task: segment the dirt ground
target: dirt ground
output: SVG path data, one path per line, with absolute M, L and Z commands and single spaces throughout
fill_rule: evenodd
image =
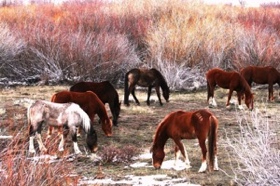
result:
M 188 152 L 192 167 L 187 170 L 182 170 L 166 169 L 156 170 L 151 167 L 152 159 L 137 159 L 128 163 L 112 163 L 92 162 L 88 159 L 78 158 L 73 161 L 77 174 L 87 178 L 95 178 L 98 167 L 102 167 L 102 171 L 106 178 L 110 178 L 114 180 L 124 179 L 128 175 L 142 176 L 151 175 L 165 174 L 174 179 L 179 178 L 183 178 L 189 183 L 203 185 L 234 185 L 232 170 L 238 165 L 234 158 L 227 149 L 227 145 L 223 140 L 230 134 L 239 134 L 240 130 L 237 124 L 238 118 L 244 115 L 249 115 L 251 112 L 246 109 L 243 111 L 237 110 L 233 105 L 231 109 L 225 109 L 225 104 L 227 96 L 227 90 L 217 89 L 215 93 L 216 100 L 218 104 L 218 108 L 211 108 L 210 111 L 215 114 L 219 121 L 218 142 L 218 158 L 220 170 L 211 172 L 201 173 L 197 172 L 201 163 L 201 151 L 199 146 L 197 140 L 185 140 L 183 141 Z M 185 111 L 205 108 L 209 109 L 206 100 L 206 90 L 191 93 L 183 92 L 171 92 L 170 97 L 170 101 L 162 106 L 160 106 L 154 92 L 152 94 L 150 107 L 146 105 L 146 91 L 142 90 L 136 90 L 136 95 L 140 102 L 141 106 L 136 106 L 130 95 L 131 104 L 129 107 L 122 105 L 119 121 L 119 127 L 113 127 L 113 135 L 110 139 L 104 135 L 96 118 L 95 129 L 98 135 L 98 140 L 99 150 L 97 154 L 102 152 L 106 147 L 111 146 L 122 148 L 129 145 L 138 148 L 141 154 L 148 153 L 151 146 L 153 137 L 158 123 L 169 113 L 178 110 L 185 110 Z M 32 86 L 28 87 L 24 87 L 6 88 L 0 89 L 0 136 L 9 135 L 13 135 L 19 131 L 25 131 L 25 142 L 28 143 L 26 115 L 26 106 L 28 105 L 23 99 L 41 99 L 50 100 L 53 93 L 69 88 L 66 86 Z M 278 99 L 272 103 L 267 103 L 267 89 L 253 89 L 255 96 L 255 108 L 260 110 L 268 115 L 272 116 L 276 115 L 277 111 L 280 107 Z M 165 160 L 169 160 L 174 158 L 173 147 L 173 142 L 169 140 L 165 148 L 166 155 Z M 149 166 L 134 168 L 129 165 L 136 162 L 146 162 Z M 123 99 L 123 90 L 118 90 L 121 102 Z M 81 139 L 78 144 L 85 147 L 85 142 Z M 111 114 L 107 105 L 106 107 L 110 116 Z M 71 148 L 70 139 L 68 142 Z M 43 138 L 46 131 L 44 130 Z M 279 93 L 275 91 L 275 95 Z M 234 94 L 233 98 L 236 98 Z

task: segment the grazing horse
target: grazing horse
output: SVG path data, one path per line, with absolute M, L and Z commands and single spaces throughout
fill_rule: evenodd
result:
M 40 151 L 43 152 L 47 152 L 47 150 L 43 143 L 41 138 L 41 134 L 42 126 L 44 123 L 50 126 L 57 127 L 66 127 L 71 132 L 72 138 L 75 153 L 77 154 L 81 153 L 77 143 L 77 127 L 82 127 L 87 135 L 86 141 L 89 149 L 93 153 L 97 151 L 97 137 L 96 133 L 91 124 L 88 116 L 77 104 L 73 103 L 67 103 L 61 104 L 49 102 L 50 101 L 37 100 L 29 107 L 27 112 L 29 131 L 30 140 L 29 141 L 29 153 L 35 153 L 34 143 L 34 139 L 36 136 Z M 61 133 L 61 141 L 59 144 L 59 151 L 64 151 L 64 138 L 67 138 Z
M 161 87 L 163 95 L 163 96 L 168 103 L 169 95 L 169 88 L 165 79 L 161 73 L 157 70 L 153 68 L 151 69 L 139 69 L 135 68 L 126 73 L 125 78 L 124 100 L 124 105 L 125 103 L 128 107 L 129 105 L 129 94 L 131 93 L 134 99 L 139 106 L 140 104 L 138 100 L 135 95 L 135 86 L 138 85 L 144 87 L 148 87 L 148 90 L 147 105 L 150 105 L 150 100 L 151 90 L 154 86 L 156 91 L 160 105 L 162 105 L 162 103 L 160 95 L 160 87 Z
M 210 171 L 211 169 L 218 170 L 217 151 L 216 140 L 217 142 L 217 135 L 218 121 L 214 115 L 207 110 L 203 109 L 192 112 L 179 111 L 173 112 L 167 115 L 158 125 L 153 142 L 153 145 L 151 149 L 153 162 L 153 166 L 157 169 L 159 169 L 162 163 L 165 156 L 164 147 L 168 139 L 171 138 L 175 143 L 175 166 L 180 155 L 180 151 L 183 156 L 184 160 L 186 164 L 186 168 L 190 168 L 190 162 L 187 153 L 183 144 L 181 141 L 183 139 L 193 139 L 198 138 L 199 144 L 201 148 L 202 152 L 202 163 L 200 168 L 198 172 L 202 172 L 206 171 L 207 167 L 206 156 L 207 150 L 205 142 L 208 136 L 208 151 Z
M 227 106 L 229 106 L 230 101 L 233 91 L 237 92 L 238 101 L 239 105 L 239 109 L 242 109 L 241 103 L 241 99 L 245 93 L 245 103 L 247 107 L 251 110 L 253 109 L 253 95 L 251 92 L 250 86 L 248 84 L 241 74 L 235 71 L 227 72 L 222 70 L 218 68 L 213 68 L 215 69 L 211 69 L 206 73 L 207 87 L 207 88 L 208 93 L 207 98 L 208 103 L 210 98 L 213 98 L 213 105 L 216 106 L 216 103 L 214 99 L 214 90 L 217 84 L 220 88 L 229 89 L 228 98 L 226 105 Z
M 120 107 L 121 105 L 119 101 L 119 97 L 118 93 L 111 83 L 108 81 L 104 81 L 102 82 L 97 83 L 93 82 L 80 82 L 70 87 L 70 91 L 77 92 L 82 92 L 91 91 L 95 93 L 103 103 L 103 104 L 108 103 L 109 105 L 109 107 L 113 117 L 113 122 L 114 126 L 117 126 L 118 122 L 118 119 L 120 111 Z
M 63 103 L 72 102 L 77 104 L 88 114 L 93 124 L 95 115 L 96 113 L 99 117 L 101 121 L 102 125 L 102 129 L 104 132 L 106 136 L 112 136 L 112 123 L 107 114 L 106 108 L 105 107 L 101 100 L 100 100 L 96 94 L 91 91 L 83 92 L 62 91 L 57 93 L 52 96 L 51 101 L 57 103 Z M 49 136 L 50 136 L 52 132 L 52 128 L 50 126 L 49 128 Z
M 268 84 L 268 90 L 269 94 L 268 95 L 268 99 L 269 101 L 273 101 L 274 100 L 273 93 L 273 86 L 276 82 L 280 87 L 280 74 L 274 67 L 270 66 L 262 67 L 253 66 L 249 66 L 247 67 L 242 69 L 240 73 L 243 76 L 250 86 L 252 85 L 252 82 L 254 82 L 258 84 Z

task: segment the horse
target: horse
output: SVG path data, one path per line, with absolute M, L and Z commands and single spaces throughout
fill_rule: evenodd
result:
M 91 124 L 88 116 L 77 104 L 73 103 L 67 103 L 61 104 L 57 103 L 53 103 L 49 101 L 37 100 L 32 104 L 28 107 L 27 114 L 29 130 L 29 153 L 36 153 L 34 146 L 34 139 L 36 136 L 40 151 L 43 152 L 47 152 L 46 148 L 42 141 L 41 135 L 42 125 L 47 124 L 48 126 L 59 127 L 66 127 L 70 131 L 72 138 L 75 153 L 77 154 L 81 153 L 77 143 L 77 127 L 82 127 L 87 135 L 86 140 L 87 145 L 91 152 L 94 153 L 97 151 L 97 137 L 96 133 Z M 67 134 L 61 134 L 61 140 L 59 144 L 58 150 L 63 152 L 64 148 L 64 138 L 66 138 Z
M 154 68 L 150 69 L 142 68 L 143 69 L 134 68 L 125 74 L 125 79 L 124 98 L 124 102 L 128 107 L 129 105 L 129 94 L 131 93 L 133 97 L 137 104 L 137 105 L 141 105 L 135 95 L 135 87 L 136 85 L 144 87 L 148 87 L 148 90 L 147 105 L 150 105 L 150 97 L 152 88 L 155 87 L 155 88 L 159 102 L 161 106 L 163 105 L 161 100 L 160 93 L 160 88 L 162 89 L 162 93 L 167 103 L 169 99 L 169 88 L 165 79 L 161 73 L 156 69 Z
M 112 124 L 111 119 L 109 119 L 106 109 L 104 105 L 97 95 L 91 91 L 81 92 L 76 92 L 66 91 L 67 90 L 56 93 L 52 96 L 51 101 L 57 103 L 63 103 L 72 102 L 77 104 L 88 114 L 93 124 L 95 115 L 96 113 L 99 117 L 101 121 L 102 127 L 102 129 L 106 136 L 112 136 Z M 49 133 L 48 131 L 49 136 L 51 135 L 52 131 L 52 127 L 49 127 Z
M 273 101 L 274 100 L 273 93 L 273 85 L 277 83 L 280 87 L 280 74 L 274 67 L 270 66 L 261 67 L 255 66 L 248 66 L 248 67 L 241 69 L 240 73 L 245 79 L 249 85 L 250 87 L 252 84 L 252 82 L 254 82 L 258 84 L 268 84 L 268 99 L 269 101 Z
M 213 106 L 217 106 L 217 105 L 214 98 L 214 91 L 216 84 L 220 87 L 225 89 L 229 89 L 228 98 L 226 105 L 228 108 L 233 91 L 237 92 L 238 101 L 239 105 L 239 109 L 243 109 L 241 105 L 241 100 L 245 93 L 245 103 L 247 107 L 251 110 L 253 109 L 253 102 L 254 102 L 253 98 L 253 94 L 249 85 L 240 73 L 233 71 L 230 72 L 224 71 L 218 68 L 214 68 L 209 70 L 206 74 L 207 86 L 207 100 L 209 104 L 209 99 L 212 98 L 213 104 Z
M 81 82 L 77 83 L 70 87 L 70 91 L 77 92 L 82 92 L 91 91 L 95 93 L 103 103 L 104 104 L 108 103 L 109 105 L 109 107 L 113 117 L 113 122 L 114 126 L 117 126 L 118 124 L 118 119 L 120 111 L 120 107 L 121 105 L 119 101 L 119 97 L 118 93 L 111 83 L 108 81 L 105 81 L 97 83 L 93 82 Z
M 217 153 L 217 138 L 218 120 L 213 114 L 203 108 L 202 110 L 191 111 L 187 112 L 181 110 L 173 112 L 169 114 L 158 124 L 153 142 L 152 149 L 151 147 L 153 165 L 155 169 L 160 169 L 162 163 L 165 156 L 164 147 L 168 139 L 171 138 L 175 143 L 175 166 L 180 155 L 180 151 L 183 156 L 186 168 L 190 168 L 190 162 L 187 153 L 183 144 L 181 141 L 183 139 L 198 139 L 200 147 L 202 151 L 202 163 L 200 168 L 198 172 L 205 172 L 207 168 L 206 156 L 207 150 L 205 142 L 208 136 L 208 148 L 209 164 L 210 170 L 219 170 L 218 166 Z

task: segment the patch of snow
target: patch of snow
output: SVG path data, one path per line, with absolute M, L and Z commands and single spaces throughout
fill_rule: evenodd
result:
M 191 184 L 190 184 L 188 180 L 185 178 L 175 178 L 175 179 L 166 175 L 159 174 L 159 175 L 140 176 L 128 175 L 122 180 L 115 181 L 109 178 L 107 179 L 85 179 L 87 178 L 82 179 L 79 183 L 79 185 L 85 185 L 106 184 L 113 184 L 122 185 L 127 184 L 136 186 L 141 185 L 150 186 L 155 185 L 159 185 L 159 186 L 163 185 L 167 185 L 182 186 L 180 185 L 189 186 L 197 186 L 199 185 Z
M 14 136 L 0 136 L 0 139 L 10 139 Z

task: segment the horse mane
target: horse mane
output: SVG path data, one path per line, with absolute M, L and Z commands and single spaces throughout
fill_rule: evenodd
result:
M 97 102 L 98 106 L 98 108 L 96 112 L 100 119 L 104 118 L 105 119 L 109 119 L 105 106 L 103 103 L 94 92 L 90 91 L 86 91 L 87 94 L 91 94 L 92 97 L 95 97 L 95 101 Z
M 158 124 L 155 134 L 153 141 L 153 147 L 155 144 L 155 142 L 157 142 L 160 136 L 161 134 L 162 136 L 162 131 L 164 131 L 163 128 L 166 127 L 166 122 L 165 122 L 167 117 L 170 115 L 168 115 L 161 121 L 162 122 Z
M 252 94 L 251 92 L 251 88 L 245 78 L 238 72 L 237 72 L 240 76 L 240 78 L 242 82 L 243 86 L 244 84 L 245 93 L 245 95 L 247 91 Z
M 160 85 L 163 90 L 169 90 L 166 80 L 164 77 L 157 69 L 153 68 L 149 70 L 151 71 L 157 75 L 157 77 L 161 78 L 160 79 Z
M 85 131 L 86 133 L 90 132 L 91 128 L 90 118 L 88 116 L 80 107 L 78 104 L 73 103 L 64 111 L 67 112 L 74 112 L 78 113 L 81 117 L 83 122 L 82 123 L 83 127 L 82 127 Z

